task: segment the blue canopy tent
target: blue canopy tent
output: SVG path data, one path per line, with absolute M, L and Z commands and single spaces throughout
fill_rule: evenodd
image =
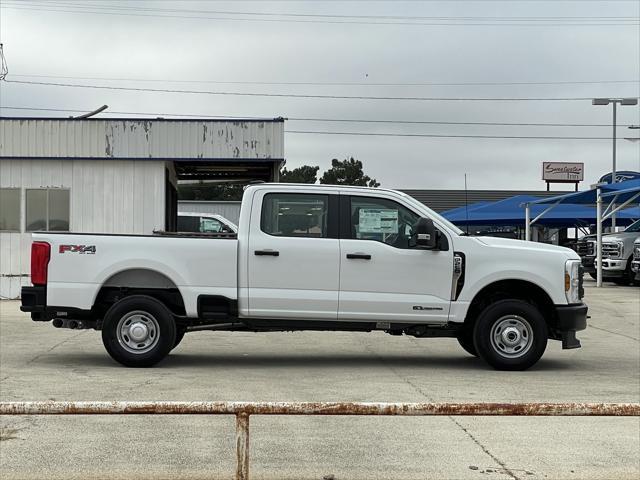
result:
M 590 190 L 581 192 L 576 192 L 554 197 L 542 199 L 532 202 L 523 202 L 526 212 L 526 239 L 530 239 L 530 224 L 540 220 L 560 205 L 565 203 L 586 204 L 596 205 L 596 218 L 597 240 L 596 244 L 597 254 L 597 287 L 602 286 L 602 223 L 614 215 L 620 219 L 621 212 L 629 210 L 625 208 L 634 203 L 640 203 L 640 179 L 634 179 L 618 183 L 598 185 Z M 543 204 L 550 205 L 532 220 L 530 218 L 532 207 Z M 602 206 L 603 202 L 607 204 L 606 211 L 602 213 Z
M 478 202 L 448 210 L 443 213 L 450 215 L 456 215 L 460 214 L 466 217 L 466 213 L 474 210 L 489 204 L 493 202 L 482 201 L 484 202 Z
M 526 220 L 525 212 L 521 205 L 528 203 L 532 204 L 537 201 L 539 197 L 520 195 L 495 202 L 470 205 L 466 211 L 465 206 L 443 212 L 440 214 L 457 225 L 501 225 L 524 226 Z M 538 224 L 554 227 L 573 227 L 579 225 L 590 225 L 596 222 L 596 208 L 584 205 L 561 204 L 542 219 Z M 627 224 L 640 217 L 640 207 L 622 212 L 618 217 Z M 547 208 L 543 205 L 534 205 L 530 208 L 536 216 L 541 213 Z

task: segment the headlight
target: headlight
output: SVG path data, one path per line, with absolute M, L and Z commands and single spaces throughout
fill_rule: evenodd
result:
M 581 281 L 580 274 L 580 268 L 581 264 L 579 260 L 568 260 L 565 264 L 564 282 L 565 294 L 568 303 L 572 304 L 576 303 L 580 303 L 581 296 L 580 295 L 580 285 Z

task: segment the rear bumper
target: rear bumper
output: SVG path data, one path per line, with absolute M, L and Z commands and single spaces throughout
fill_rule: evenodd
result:
M 576 337 L 576 332 L 582 330 L 586 329 L 588 308 L 586 304 L 582 303 L 573 305 L 556 305 L 556 321 L 552 333 L 556 339 L 562 340 L 562 349 L 580 348 L 580 342 Z
M 47 321 L 51 319 L 46 313 L 46 286 L 33 286 L 29 287 L 22 287 L 21 292 L 21 304 L 20 311 L 31 313 L 31 318 L 35 321 Z

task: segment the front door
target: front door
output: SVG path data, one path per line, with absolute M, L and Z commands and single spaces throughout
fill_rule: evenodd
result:
M 345 321 L 361 321 L 433 323 L 443 323 L 447 321 L 449 312 L 453 273 L 453 252 L 424 250 L 410 247 L 413 227 L 420 216 L 394 200 L 362 196 L 345 196 L 341 198 L 340 283 L 339 311 L 338 318 Z
M 338 206 L 338 195 L 298 193 L 258 192 L 253 203 L 248 255 L 249 315 L 253 317 L 298 319 L 337 320 L 339 276 L 339 248 L 337 214 Z

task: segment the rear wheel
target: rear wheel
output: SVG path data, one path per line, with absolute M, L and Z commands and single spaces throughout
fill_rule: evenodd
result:
M 486 307 L 479 316 L 474 329 L 474 340 L 479 356 L 495 369 L 502 370 L 526 370 L 537 362 L 545 351 L 548 337 L 548 330 L 545 320 L 536 306 L 521 300 L 501 300 Z
M 154 298 L 142 295 L 134 295 L 120 300 L 110 308 L 103 319 L 102 334 L 103 343 L 111 358 L 128 367 L 150 367 L 164 359 L 174 346 L 176 339 L 176 326 L 172 315 L 165 305 Z
M 180 344 L 183 339 L 186 332 L 186 327 L 179 327 L 181 328 L 177 328 L 176 333 L 175 341 L 172 349 L 174 349 Z

